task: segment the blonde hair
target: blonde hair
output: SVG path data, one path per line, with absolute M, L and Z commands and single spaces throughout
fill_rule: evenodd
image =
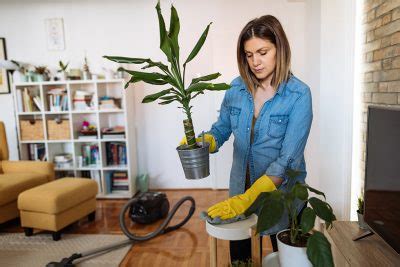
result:
M 246 55 L 244 51 L 244 43 L 248 40 L 255 37 L 267 40 L 274 44 L 276 48 L 276 64 L 273 76 L 270 84 L 277 90 L 280 84 L 287 81 L 291 74 L 290 68 L 291 60 L 291 53 L 289 44 L 285 33 L 278 19 L 271 15 L 266 15 L 259 18 L 256 18 L 247 23 L 245 27 L 242 30 L 239 36 L 237 46 L 237 57 L 239 72 L 247 87 L 252 92 L 254 92 L 256 87 L 260 85 L 260 82 L 257 78 L 251 71 L 247 62 Z

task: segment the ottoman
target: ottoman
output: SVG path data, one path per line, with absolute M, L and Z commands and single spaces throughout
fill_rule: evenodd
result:
M 25 235 L 29 236 L 33 234 L 33 228 L 52 231 L 53 240 L 58 241 L 61 237 L 60 230 L 72 223 L 88 215 L 89 221 L 95 220 L 96 200 L 97 191 L 98 189 L 97 182 L 86 178 L 62 178 L 30 189 L 21 193 L 18 198 L 18 208 L 20 212 L 21 225 L 25 231 Z

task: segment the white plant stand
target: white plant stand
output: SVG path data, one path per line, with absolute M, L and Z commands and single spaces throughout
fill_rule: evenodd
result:
M 254 213 L 250 217 L 245 220 L 240 221 L 228 224 L 214 225 L 206 222 L 206 230 L 209 236 L 210 248 L 210 266 L 213 267 L 219 266 L 217 264 L 217 239 L 226 240 L 241 240 L 251 238 L 252 254 L 253 267 L 260 267 L 260 238 L 259 234 L 256 234 L 257 217 Z

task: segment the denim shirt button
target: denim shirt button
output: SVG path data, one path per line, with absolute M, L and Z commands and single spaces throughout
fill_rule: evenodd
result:
M 248 127 L 247 130 L 248 131 L 251 129 Z

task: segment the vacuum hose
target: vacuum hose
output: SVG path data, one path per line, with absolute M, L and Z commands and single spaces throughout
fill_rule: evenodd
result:
M 135 241 L 145 241 L 155 237 L 158 235 L 166 233 L 177 229 L 184 225 L 192 216 L 195 210 L 195 203 L 194 199 L 190 196 L 186 196 L 179 200 L 168 214 L 166 218 L 160 226 L 153 232 L 143 236 L 139 236 L 132 233 L 128 230 L 125 221 L 125 214 L 130 207 L 137 199 L 132 199 L 125 204 L 122 209 L 120 213 L 119 219 L 120 227 L 121 229 L 128 238 Z M 178 224 L 174 225 L 175 226 L 166 227 L 169 223 L 178 209 L 186 201 L 190 201 L 192 204 L 189 211 L 188 215 L 184 219 L 183 221 Z
M 130 239 L 113 244 L 112 244 L 99 248 L 80 253 L 75 253 L 68 258 L 64 258 L 59 262 L 51 262 L 46 265 L 46 267 L 74 267 L 73 261 L 79 258 L 86 257 L 90 255 L 93 255 L 110 251 L 132 243 L 135 241 L 144 241 L 149 240 L 157 236 L 177 229 L 184 225 L 191 218 L 195 211 L 195 202 L 192 196 L 186 196 L 179 200 L 168 214 L 166 218 L 163 222 L 155 231 L 143 236 L 136 235 L 129 231 L 126 225 L 125 220 L 125 215 L 130 206 L 138 200 L 134 198 L 126 203 L 121 210 L 119 217 L 119 221 L 122 232 Z M 179 223 L 173 226 L 166 227 L 172 219 L 174 215 L 179 208 L 185 201 L 191 201 L 191 206 L 188 215 Z

